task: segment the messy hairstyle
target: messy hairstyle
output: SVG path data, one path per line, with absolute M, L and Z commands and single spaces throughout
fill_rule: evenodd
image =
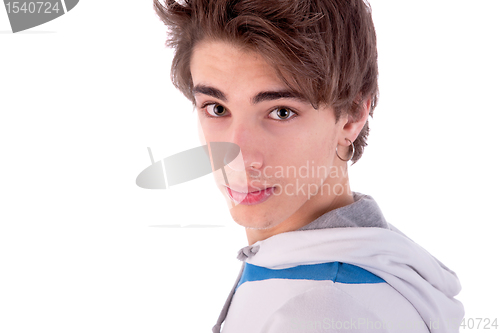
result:
M 259 53 L 275 70 L 279 78 L 290 88 L 304 96 L 316 109 L 320 105 L 333 107 L 337 122 L 342 115 L 348 115 L 350 122 L 359 119 L 364 102 L 371 101 L 369 115 L 373 117 L 373 111 L 377 103 L 378 93 L 378 75 L 376 37 L 369 4 L 362 0 L 186 0 L 181 3 L 174 0 L 165 0 L 164 5 L 158 0 L 153 0 L 156 13 L 168 28 L 167 46 L 173 48 L 175 52 L 171 69 L 171 78 L 175 87 L 194 103 L 193 84 L 190 69 L 191 55 L 196 44 L 203 40 L 216 40 L 227 41 Z M 360 158 L 366 145 L 369 131 L 368 120 L 354 143 L 355 151 L 352 161 L 354 163 Z

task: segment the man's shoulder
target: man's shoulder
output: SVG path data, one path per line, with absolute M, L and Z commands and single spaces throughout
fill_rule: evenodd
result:
M 424 332 L 426 328 L 419 315 L 409 301 L 381 278 L 358 266 L 339 262 L 331 262 L 311 265 L 303 265 L 282 269 L 271 269 L 246 263 L 244 272 L 230 309 L 227 332 L 234 332 L 229 328 L 246 321 L 248 328 L 253 327 L 247 332 L 260 332 L 263 326 L 263 332 L 312 332 L 338 329 L 341 324 L 361 331 L 394 332 L 403 325 L 412 325 L 417 328 L 412 332 Z
M 362 332 L 397 332 L 404 328 L 409 332 L 427 332 L 426 326 L 412 305 L 394 289 L 386 283 L 370 284 L 353 284 L 337 282 L 331 285 L 314 287 L 290 299 L 272 314 L 268 318 L 261 332 L 269 333 L 290 331 L 303 332 L 322 332 L 326 330 L 354 330 Z

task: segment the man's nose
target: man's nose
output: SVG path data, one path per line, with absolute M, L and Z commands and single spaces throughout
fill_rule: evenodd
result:
M 237 144 L 240 148 L 240 154 L 233 160 L 228 162 L 229 154 L 225 155 L 224 163 L 232 169 L 236 171 L 252 170 L 259 169 L 263 163 L 262 143 L 259 141 L 262 136 L 258 131 L 258 128 L 247 121 L 242 121 L 237 123 L 233 123 L 229 130 L 228 141 Z

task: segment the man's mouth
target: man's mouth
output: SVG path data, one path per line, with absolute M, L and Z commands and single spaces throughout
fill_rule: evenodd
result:
M 263 202 L 267 200 L 274 192 L 274 187 L 265 188 L 260 190 L 240 192 L 229 187 L 225 186 L 227 192 L 229 197 L 235 202 L 239 204 L 248 205 L 255 205 Z

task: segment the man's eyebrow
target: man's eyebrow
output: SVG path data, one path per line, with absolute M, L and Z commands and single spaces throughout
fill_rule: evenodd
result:
M 254 104 L 265 101 L 270 101 L 280 99 L 282 98 L 297 99 L 304 102 L 307 102 L 307 100 L 304 96 L 297 92 L 290 90 L 278 90 L 276 91 L 264 91 L 259 93 L 252 98 L 251 103 Z M 213 87 L 200 84 L 193 87 L 192 91 L 193 95 L 198 94 L 202 94 L 214 97 L 223 101 L 227 102 L 227 98 L 225 94 L 220 90 L 214 87 Z
M 204 85 L 196 85 L 192 90 L 193 95 L 198 94 L 204 94 L 219 99 L 223 101 L 227 101 L 227 98 L 223 92 L 216 88 Z
M 278 100 L 276 99 L 286 98 L 297 99 L 301 101 L 307 101 L 307 100 L 304 96 L 297 92 L 289 90 L 282 90 L 278 91 L 267 91 L 258 93 L 252 100 L 252 104 L 256 104 L 260 102 L 267 101 Z

